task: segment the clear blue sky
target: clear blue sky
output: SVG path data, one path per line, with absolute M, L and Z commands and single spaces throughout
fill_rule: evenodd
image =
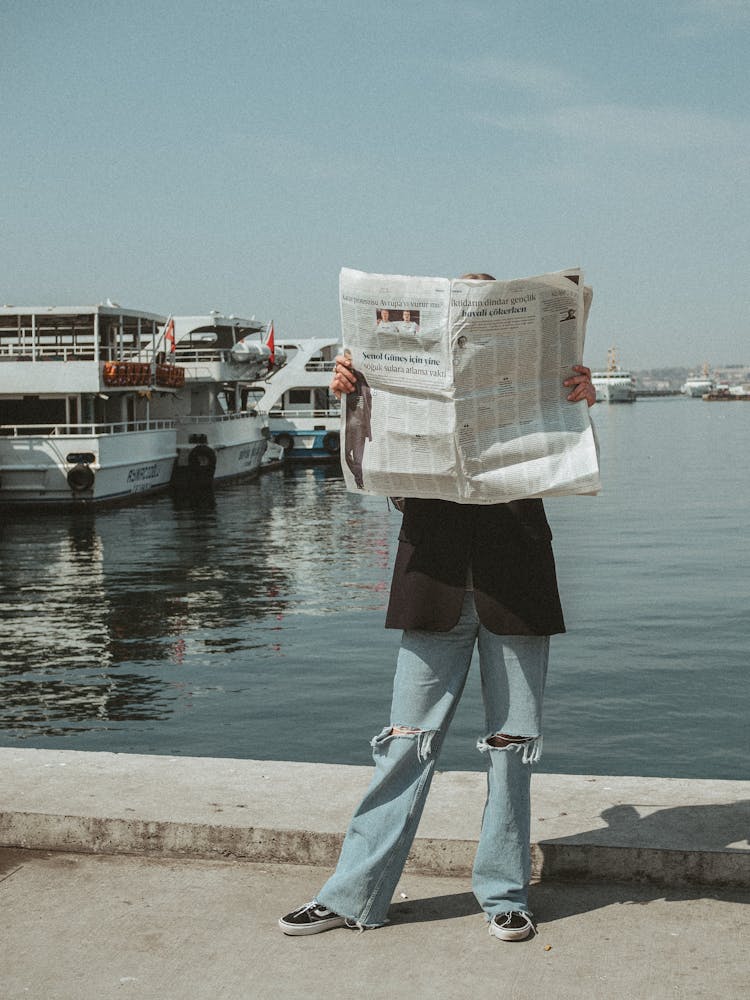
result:
M 746 0 L 674 0 L 625 3 L 478 0 L 469 3 L 295 0 L 33 2 L 4 0 L 0 42 L 2 249 L 0 303 L 77 304 L 111 298 L 134 307 L 175 314 L 217 309 L 274 320 L 279 335 L 322 335 L 338 329 L 337 276 L 342 265 L 373 271 L 444 275 L 483 269 L 510 278 L 581 264 L 595 292 L 586 355 L 596 367 L 614 343 L 625 366 L 749 362 L 750 238 L 750 3 Z

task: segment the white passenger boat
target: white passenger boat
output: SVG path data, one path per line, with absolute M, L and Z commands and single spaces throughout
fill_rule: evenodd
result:
M 708 363 L 704 363 L 700 374 L 691 374 L 686 380 L 681 388 L 681 392 L 689 397 L 696 398 L 702 398 L 707 394 L 712 393 L 717 387 L 713 377 L 711 376 Z
M 177 461 L 175 467 L 175 482 L 203 486 L 211 482 L 257 473 L 266 450 L 269 433 L 265 415 L 259 414 L 248 400 L 248 387 L 260 377 L 277 371 L 285 361 L 284 350 L 274 348 L 271 334 L 264 322 L 211 312 L 207 315 L 173 316 L 174 356 L 177 365 L 185 371 L 185 388 L 177 395 L 161 398 L 156 404 L 160 415 L 175 421 L 177 428 Z M 262 342 L 266 332 L 270 341 Z
M 0 504 L 37 505 L 84 504 L 120 499 L 169 485 L 176 456 L 176 430 L 174 421 L 154 415 L 150 399 L 154 393 L 173 394 L 179 387 L 181 374 L 175 365 L 157 364 L 153 348 L 163 334 L 165 317 L 110 304 L 78 307 L 1 307 L 0 316 Z
M 287 364 L 265 381 L 256 383 L 252 388 L 258 412 L 267 415 L 272 440 L 284 449 L 287 460 L 307 460 L 334 459 L 338 457 L 340 445 L 340 404 L 329 388 L 336 356 L 341 349 L 338 339 L 331 337 L 284 341 L 278 345 L 286 354 Z
M 592 372 L 591 380 L 596 390 L 596 400 L 601 402 L 616 403 L 622 402 L 631 403 L 636 400 L 635 382 L 630 373 L 620 368 L 616 355 L 615 347 L 609 349 L 608 353 L 606 370 Z

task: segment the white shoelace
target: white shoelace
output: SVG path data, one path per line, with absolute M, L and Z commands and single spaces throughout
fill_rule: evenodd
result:
M 533 921 L 530 915 L 525 911 L 511 911 L 502 915 L 498 914 L 488 922 L 488 932 L 492 936 L 492 924 L 494 923 L 500 928 L 510 927 L 513 918 L 517 916 L 523 918 L 524 922 L 524 928 L 511 928 L 514 930 L 520 930 L 528 928 L 534 933 L 536 933 L 536 929 Z M 501 921 L 497 919 L 500 916 L 504 916 L 505 919 Z

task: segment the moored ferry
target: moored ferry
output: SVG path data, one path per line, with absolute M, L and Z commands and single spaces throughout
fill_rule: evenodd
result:
M 683 394 L 693 398 L 703 398 L 706 394 L 711 393 L 717 388 L 714 380 L 710 373 L 709 367 L 708 363 L 704 363 L 700 374 L 698 375 L 691 373 L 680 389 Z
M 267 415 L 272 440 L 283 448 L 287 460 L 329 460 L 338 458 L 340 447 L 340 404 L 329 388 L 336 356 L 341 350 L 339 338 L 330 337 L 283 341 L 278 345 L 287 357 L 287 364 L 269 378 L 254 385 L 252 391 L 258 412 Z
M 592 372 L 591 381 L 595 388 L 597 402 L 615 403 L 620 402 L 630 403 L 635 402 L 636 398 L 635 382 L 630 373 L 620 368 L 616 355 L 616 350 L 613 346 L 608 352 L 606 370 Z
M 77 307 L 0 307 L 0 505 L 80 505 L 117 500 L 168 486 L 176 457 L 176 422 L 154 414 L 151 401 L 154 394 L 174 394 L 180 387 L 183 375 L 175 365 L 157 362 L 155 347 L 163 336 L 165 317 L 112 304 Z
M 269 433 L 266 417 L 255 410 L 249 397 L 249 386 L 260 377 L 270 375 L 285 363 L 284 351 L 274 346 L 272 328 L 254 318 L 244 319 L 214 311 L 206 315 L 170 317 L 168 346 L 177 365 L 185 374 L 185 387 L 180 393 L 170 397 L 161 397 L 156 405 L 160 414 L 177 422 L 177 459 L 173 475 L 177 483 L 204 486 L 212 482 L 257 473 L 266 450 Z

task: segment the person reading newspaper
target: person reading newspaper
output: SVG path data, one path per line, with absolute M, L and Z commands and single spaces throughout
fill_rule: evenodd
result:
M 405 499 L 397 504 L 403 513 L 385 627 L 403 629 L 394 681 L 390 722 L 372 742 L 375 772 L 369 788 L 351 820 L 335 871 L 313 901 L 281 917 L 279 927 L 287 935 L 307 935 L 343 926 L 364 929 L 383 925 L 418 825 L 440 750 L 465 684 L 474 647 L 478 646 L 486 734 L 476 745 L 488 762 L 487 796 L 472 876 L 472 888 L 488 922 L 490 935 L 506 942 L 526 939 L 537 929 L 527 901 L 530 872 L 530 766 L 539 759 L 542 747 L 542 702 L 547 670 L 550 635 L 565 631 L 556 578 L 550 531 L 541 498 L 486 505 L 463 504 L 431 499 Z M 589 367 L 576 364 L 563 384 L 569 402 L 593 405 L 596 397 Z M 330 388 L 339 398 L 357 387 L 350 356 L 338 355 Z M 488 274 L 471 273 L 464 279 L 495 280 Z

